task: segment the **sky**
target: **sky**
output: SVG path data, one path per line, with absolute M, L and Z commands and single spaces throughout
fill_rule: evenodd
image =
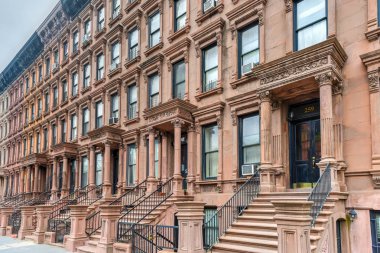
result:
M 37 29 L 53 9 L 59 0 L 0 0 L 0 74 L 14 57 L 31 36 Z

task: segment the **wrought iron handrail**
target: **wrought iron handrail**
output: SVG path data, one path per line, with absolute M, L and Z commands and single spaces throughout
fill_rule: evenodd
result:
M 143 220 L 149 215 L 158 207 L 173 195 L 172 186 L 173 177 L 163 184 L 158 186 L 156 190 L 130 209 L 123 215 L 119 218 L 117 228 L 117 241 L 122 242 L 130 242 L 132 235 L 132 230 L 136 224 L 140 223 Z
M 3 205 L 3 206 L 8 207 L 14 207 L 19 204 L 23 202 L 26 198 L 27 194 L 25 193 L 21 193 L 10 197 Z
M 128 209 L 127 208 L 132 206 L 138 201 L 145 195 L 146 184 L 146 180 L 145 180 L 129 190 L 113 201 L 108 205 L 122 205 L 124 210 Z M 93 234 L 98 230 L 101 228 L 101 223 L 100 210 L 98 210 L 86 217 L 86 234 L 89 236 Z
M 213 247 L 219 240 L 219 239 L 248 206 L 258 195 L 260 190 L 260 182 L 259 171 L 256 171 L 236 192 L 225 204 L 218 209 L 216 213 L 209 218 L 203 225 L 204 248 L 209 249 Z
M 311 226 L 314 226 L 317 218 L 323 207 L 332 189 L 331 182 L 331 168 L 329 163 L 328 163 L 325 170 L 318 180 L 315 186 L 310 194 L 308 198 L 308 201 L 312 201 L 313 202 L 310 213 L 311 217 L 312 217 Z

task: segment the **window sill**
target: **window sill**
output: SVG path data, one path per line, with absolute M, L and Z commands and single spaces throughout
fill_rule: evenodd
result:
M 60 67 L 59 66 L 55 68 L 52 70 L 52 73 L 53 75 L 59 71 Z
M 215 94 L 221 94 L 223 92 L 223 88 L 221 87 L 217 87 L 213 89 L 206 92 L 202 92 L 196 95 L 195 97 L 197 101 L 199 101 L 204 98 L 207 97 L 211 96 Z
M 82 89 L 81 92 L 82 95 L 89 91 L 91 91 L 92 87 L 91 89 L 91 86 L 89 86 L 87 87 Z
M 127 14 L 135 7 L 141 3 L 141 0 L 136 0 L 132 3 L 127 3 L 126 6 L 125 11 Z
M 50 79 L 50 72 L 45 76 L 44 80 L 46 81 Z
M 112 27 L 112 26 L 120 20 L 122 19 L 122 14 L 121 12 L 114 18 L 111 17 L 109 20 L 109 23 L 108 25 L 111 29 Z
M 52 108 L 51 111 L 52 112 L 56 111 L 58 108 L 58 106 L 56 106 Z
M 150 48 L 147 48 L 145 52 L 144 53 L 146 57 L 147 57 L 153 53 L 153 52 L 158 51 L 158 50 L 163 48 L 163 43 L 162 41 L 160 42 L 156 45 Z
M 90 138 L 89 137 L 88 135 L 84 135 L 86 136 L 81 136 L 79 139 L 82 141 Z
M 126 59 L 125 65 L 124 63 L 125 68 L 128 68 L 132 66 L 132 65 L 141 61 L 141 57 L 139 53 L 138 56 L 137 56 L 134 58 L 130 60 Z
M 67 104 L 68 104 L 68 99 L 66 99 L 66 100 L 61 102 L 60 106 L 61 108 Z
M 247 83 L 253 79 L 254 75 L 253 76 L 253 71 L 250 72 L 244 75 L 238 79 L 234 81 L 233 80 L 230 84 L 233 89 L 236 89 L 237 87 Z
M 62 69 L 68 62 L 69 61 L 68 57 L 64 60 L 63 61 L 61 64 Z
M 45 111 L 43 115 L 45 117 L 46 116 L 50 113 L 49 109 L 48 111 Z
M 85 40 L 87 41 L 83 42 L 81 47 L 83 51 L 86 47 L 87 47 L 92 44 L 92 39 L 88 39 L 90 40 Z
M 78 143 L 78 139 L 76 138 L 70 141 L 72 143 Z
M 140 121 L 140 117 L 139 119 L 138 114 L 136 117 L 132 119 L 128 119 L 127 117 L 124 117 L 124 123 L 123 121 L 124 126 L 126 126 L 134 123 L 138 123 Z
M 79 95 L 77 94 L 75 95 L 70 97 L 70 101 L 74 101 L 73 100 L 79 97 Z
M 186 24 L 186 26 L 179 30 L 175 32 L 170 35 L 169 35 L 168 39 L 169 43 L 171 43 L 176 39 L 185 34 L 188 34 L 190 31 L 190 27 L 191 29 L 190 25 Z
M 121 73 L 122 70 L 121 67 L 122 66 L 118 67 L 114 69 L 109 71 L 108 77 L 110 78 L 119 73 Z
M 378 39 L 380 35 L 380 27 L 376 28 L 376 29 L 366 32 L 365 35 L 368 41 L 373 41 Z
M 104 26 L 101 30 L 98 30 L 94 36 L 95 39 L 96 37 L 96 39 L 100 37 L 101 35 L 105 33 L 106 29 Z
M 95 80 L 94 85 L 95 87 L 104 82 L 105 82 L 105 78 L 101 78 L 103 79 Z
M 77 49 L 77 51 L 73 52 L 70 57 L 72 59 L 73 59 L 77 56 L 79 55 L 79 51 L 81 50 Z
M 222 13 L 224 8 L 224 4 L 219 2 L 216 6 L 210 9 L 203 13 L 202 11 L 199 13 L 198 14 L 196 20 L 195 20 L 199 27 L 206 19 L 207 19 L 216 14 L 217 13 Z

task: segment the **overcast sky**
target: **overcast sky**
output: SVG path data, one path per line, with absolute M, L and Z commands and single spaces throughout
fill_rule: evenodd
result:
M 52 10 L 59 0 L 0 0 L 0 74 L 3 70 L 18 52 L 45 19 Z

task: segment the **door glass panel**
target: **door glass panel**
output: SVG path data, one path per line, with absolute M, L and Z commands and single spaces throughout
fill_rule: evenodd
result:
M 308 153 L 310 149 L 310 126 L 308 122 L 304 122 L 296 125 L 296 160 L 308 160 Z

